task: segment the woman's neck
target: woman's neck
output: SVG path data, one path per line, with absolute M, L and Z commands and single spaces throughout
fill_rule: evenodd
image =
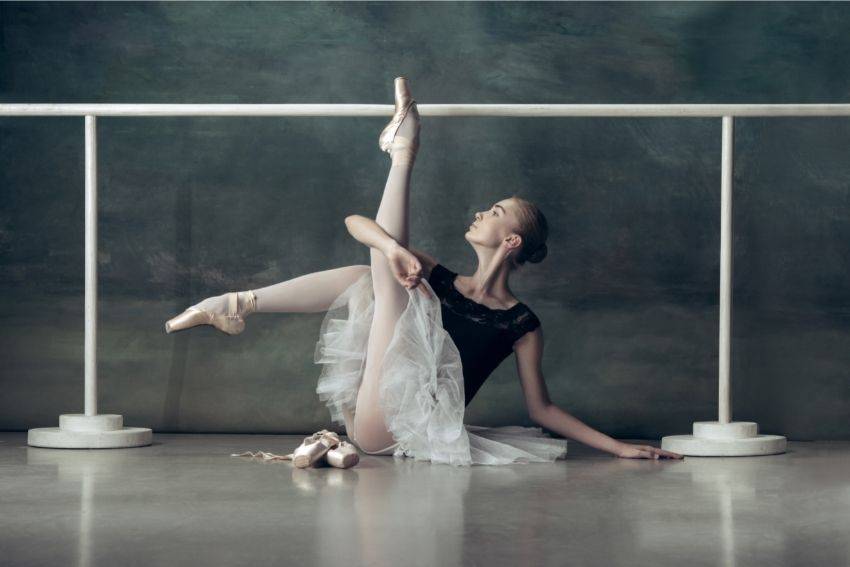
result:
M 498 302 L 509 307 L 517 302 L 508 285 L 508 279 L 510 271 L 507 261 L 498 261 L 494 258 L 489 262 L 480 262 L 473 276 L 461 276 L 464 280 L 460 283 L 464 286 L 464 295 L 476 302 L 484 303 L 488 300 Z

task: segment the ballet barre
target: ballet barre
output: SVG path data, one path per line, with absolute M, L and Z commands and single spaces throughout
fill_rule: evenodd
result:
M 662 437 L 662 449 L 693 456 L 733 456 L 778 454 L 786 451 L 785 436 L 759 434 L 756 422 L 732 421 L 731 408 L 732 248 L 732 189 L 734 117 L 787 117 L 850 116 L 850 104 L 417 104 L 420 116 L 557 117 L 713 117 L 722 119 L 721 158 L 721 242 L 720 247 L 718 421 L 693 422 L 692 434 Z M 97 414 L 97 182 L 96 119 L 100 116 L 364 116 L 391 117 L 395 106 L 377 104 L 174 104 L 0 103 L 0 116 L 83 116 L 85 120 L 85 272 L 84 414 L 61 414 L 58 428 L 35 428 L 28 431 L 28 444 L 32 446 L 63 448 L 112 448 L 151 445 L 152 433 L 148 428 L 124 427 L 121 414 Z
M 765 117 L 850 116 L 850 104 L 424 104 L 416 103 L 420 116 L 591 117 Z M 394 105 L 368 104 L 300 104 L 141 104 L 127 103 L 120 104 L 54 103 L 0 103 L 0 116 L 267 116 L 359 116 L 392 117 Z

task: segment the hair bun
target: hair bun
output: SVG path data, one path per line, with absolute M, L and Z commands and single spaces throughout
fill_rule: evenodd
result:
M 548 250 L 546 243 L 544 243 L 535 249 L 533 253 L 529 256 L 528 261 L 532 263 L 538 263 L 542 261 L 546 257 Z

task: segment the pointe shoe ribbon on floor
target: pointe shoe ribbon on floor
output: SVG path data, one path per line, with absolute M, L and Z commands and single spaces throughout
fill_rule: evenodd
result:
M 245 325 L 243 316 L 256 310 L 256 297 L 252 291 L 247 291 L 247 303 L 240 312 L 238 308 L 238 292 L 231 292 L 226 295 L 227 303 L 226 312 L 223 314 L 210 311 L 194 306 L 188 308 L 182 313 L 169 320 L 165 324 L 166 334 L 204 324 L 213 326 L 217 329 L 230 335 L 237 335 L 244 331 Z
M 260 458 L 260 457 L 264 460 L 292 460 L 292 454 L 282 455 L 278 455 L 273 453 L 261 451 L 257 451 L 256 453 L 249 451 L 245 451 L 237 454 L 236 453 L 229 455 L 236 457 L 248 456 L 256 458 Z

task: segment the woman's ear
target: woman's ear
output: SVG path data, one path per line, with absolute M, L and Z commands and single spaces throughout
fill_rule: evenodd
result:
M 519 249 L 522 244 L 522 238 L 516 234 L 512 234 L 506 238 L 505 241 L 510 252 L 512 252 Z

